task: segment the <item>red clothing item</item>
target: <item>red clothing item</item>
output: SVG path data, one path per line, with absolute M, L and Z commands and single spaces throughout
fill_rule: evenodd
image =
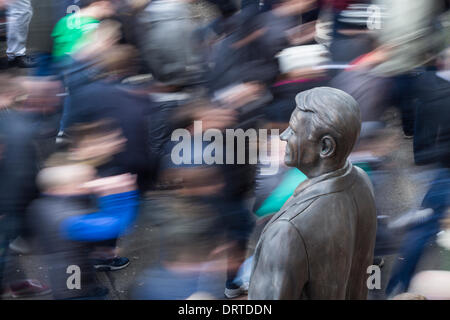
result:
M 319 0 L 319 3 L 321 7 L 326 6 L 332 7 L 333 9 L 340 10 L 345 10 L 350 4 L 355 3 L 358 1 L 356 0 Z

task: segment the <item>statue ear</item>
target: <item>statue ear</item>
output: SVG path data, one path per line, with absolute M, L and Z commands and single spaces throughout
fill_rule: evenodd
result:
M 323 158 L 328 158 L 332 156 L 336 153 L 336 142 L 334 138 L 329 135 L 326 135 L 321 139 L 320 144 L 320 157 Z

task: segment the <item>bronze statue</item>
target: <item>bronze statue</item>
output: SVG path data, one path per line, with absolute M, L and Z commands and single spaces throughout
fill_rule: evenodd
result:
M 376 230 L 376 213 L 372 186 L 365 172 L 349 163 L 347 159 L 358 138 L 361 126 L 360 113 L 357 102 L 345 92 L 330 87 L 319 87 L 298 94 L 296 98 L 297 106 L 291 117 L 289 127 L 281 136 L 281 140 L 287 142 L 285 162 L 288 166 L 298 167 L 309 179 L 299 185 L 293 195 L 270 221 L 264 230 L 257 245 L 249 290 L 249 299 L 366 299 L 368 290 L 366 282 L 369 276 L 366 269 L 372 264 Z

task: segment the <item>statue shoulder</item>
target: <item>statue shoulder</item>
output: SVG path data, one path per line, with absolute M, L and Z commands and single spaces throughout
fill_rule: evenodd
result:
M 317 200 L 317 198 L 305 200 L 301 195 L 297 195 L 299 196 L 292 196 L 285 204 L 280 211 L 278 215 L 282 220 L 286 220 L 290 221 L 292 220 L 303 213 L 313 202 Z M 276 218 L 277 214 L 275 217 Z
M 372 193 L 372 196 L 374 196 L 374 190 L 373 185 L 368 175 L 364 170 L 359 167 L 355 166 L 353 166 L 357 174 L 360 181 L 359 180 L 359 184 L 363 184 L 369 188 L 371 193 Z

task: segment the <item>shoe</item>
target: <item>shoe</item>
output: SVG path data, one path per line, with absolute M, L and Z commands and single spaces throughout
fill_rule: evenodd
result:
M 31 248 L 29 244 L 26 240 L 19 236 L 9 244 L 9 249 L 14 252 L 18 254 L 26 255 L 31 253 Z
M 120 270 L 126 268 L 129 264 L 130 262 L 128 258 L 124 257 L 116 257 L 116 258 L 104 260 L 95 260 L 94 264 L 94 268 L 98 271 L 115 271 Z
M 23 56 L 18 56 L 13 58 L 9 58 L 8 61 L 9 68 L 10 67 L 29 68 L 33 68 L 37 66 L 37 63 L 29 56 L 25 56 L 27 55 Z
M 414 138 L 414 134 L 408 133 L 403 133 L 403 135 L 404 139 L 409 140 Z
M 46 285 L 37 280 L 28 279 L 21 281 L 15 282 L 9 285 L 9 287 L 2 295 L 3 298 L 9 297 L 18 299 L 23 298 L 33 297 L 47 295 L 53 291 Z
M 60 131 L 57 135 L 55 142 L 58 147 L 59 148 L 63 148 L 68 146 L 70 142 L 69 139 L 65 133 L 66 132 Z
M 393 229 L 405 229 L 409 228 L 414 225 L 417 225 L 423 223 L 433 215 L 434 210 L 430 208 L 424 208 L 426 209 L 414 210 L 410 211 L 402 215 L 398 218 L 388 224 L 388 228 Z
M 443 230 L 437 234 L 437 237 L 436 242 L 439 246 L 448 250 L 450 250 L 450 230 Z
M 231 299 L 232 299 L 248 294 L 248 289 L 249 285 L 248 283 L 244 283 L 240 285 L 236 284 L 232 282 L 233 283 L 227 283 L 226 286 L 224 294 L 226 298 Z

